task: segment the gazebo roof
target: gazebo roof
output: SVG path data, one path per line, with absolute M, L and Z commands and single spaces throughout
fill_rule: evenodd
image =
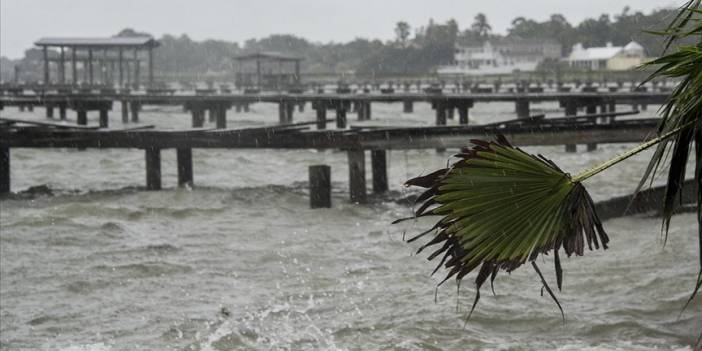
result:
M 257 52 L 235 56 L 233 60 L 240 61 L 259 61 L 263 60 L 272 61 L 301 61 L 304 59 L 301 57 L 288 55 L 276 52 Z
M 109 47 L 135 48 L 148 47 L 156 47 L 160 45 L 154 38 L 146 36 L 142 36 L 140 37 L 118 37 L 96 38 L 64 37 L 42 38 L 35 42 L 35 45 L 40 46 L 59 46 L 104 48 Z

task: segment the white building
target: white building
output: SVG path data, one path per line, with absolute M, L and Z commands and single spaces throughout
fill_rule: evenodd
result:
M 460 46 L 456 48 L 453 65 L 439 67 L 436 72 L 441 75 L 473 75 L 508 74 L 518 71 L 528 72 L 535 71 L 539 63 L 548 58 L 561 59 L 561 46 L 556 40 L 532 38 L 534 39 L 507 38 L 502 40 L 490 41 L 485 41 L 482 45 Z
M 608 70 L 615 71 L 632 69 L 647 61 L 644 48 L 636 42 L 632 41 L 625 46 L 614 46 L 610 42 L 604 47 L 598 47 L 584 48 L 581 43 L 575 44 L 571 53 L 566 60 L 571 67 L 589 70 Z

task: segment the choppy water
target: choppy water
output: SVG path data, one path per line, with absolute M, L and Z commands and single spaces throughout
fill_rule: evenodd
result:
M 698 298 L 681 317 L 677 317 L 697 274 L 696 222 L 693 213 L 675 216 L 668 242 L 664 248 L 659 237 L 660 219 L 641 216 L 607 221 L 606 226 L 612 240 L 610 251 L 586 253 L 586 257 L 565 260 L 564 292 L 558 296 L 566 309 L 566 325 L 549 297 L 541 297 L 539 280 L 528 268 L 496 278 L 494 298 L 486 290 L 472 320 L 464 327 L 463 319 L 473 299 L 473 289 L 466 281 L 457 302 L 455 284 L 445 284 L 434 302 L 434 287 L 440 278 L 427 276 L 435 264 L 412 254 L 417 246 L 402 242 L 403 230 L 413 231 L 412 226 L 389 225 L 392 220 L 409 214 L 409 206 L 391 200 L 402 197 L 401 181 L 445 164 L 447 155 L 432 151 L 393 151 L 389 156 L 392 199 L 376 199 L 368 207 L 348 203 L 346 156 L 340 152 L 253 150 L 194 150 L 195 189 L 177 189 L 174 151 L 163 151 L 164 191 L 144 192 L 144 152 L 136 150 L 12 150 L 13 192 L 46 184 L 55 195 L 22 196 L 0 202 L 0 350 L 266 350 L 270 349 L 375 350 L 544 350 L 690 350 L 702 330 L 702 301 Z M 588 188 L 596 200 L 632 192 L 649 155 L 643 155 L 588 182 Z M 332 165 L 334 208 L 310 211 L 306 191 L 307 165 L 319 163 Z M 628 148 L 624 145 L 606 145 L 591 153 L 564 154 L 562 147 L 528 148 L 547 155 L 573 173 Z M 432 124 L 433 114 L 427 105 L 416 105 L 414 115 L 400 114 L 401 105 L 373 105 L 374 124 Z M 179 128 L 190 126 L 190 117 L 175 108 L 146 107 L 141 121 Z M 251 126 L 276 123 L 276 107 L 256 104 L 248 114 L 229 114 L 230 126 Z M 471 112 L 473 121 L 485 122 L 513 117 L 513 104 L 478 104 Z M 6 108 L 2 116 L 42 119 L 43 110 L 21 114 Z M 543 103 L 534 107 L 553 112 L 557 106 Z M 313 112 L 307 111 L 295 120 L 313 120 Z M 119 127 L 119 111 L 112 111 L 112 124 Z M 541 265 L 551 279 L 550 260 Z

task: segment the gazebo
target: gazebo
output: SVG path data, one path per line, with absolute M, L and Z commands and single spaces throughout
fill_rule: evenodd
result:
M 236 85 L 239 87 L 254 87 L 260 89 L 280 90 L 299 86 L 301 81 L 300 76 L 300 63 L 303 59 L 299 57 L 287 55 L 275 52 L 259 52 L 237 56 L 233 58 L 236 65 Z
M 57 84 L 67 84 L 66 75 L 66 60 L 67 50 L 70 55 L 71 69 L 71 83 L 75 85 L 79 84 L 78 64 L 81 64 L 83 82 L 92 85 L 98 80 L 103 84 L 112 84 L 115 80 L 115 65 L 118 73 L 117 82 L 120 87 L 124 87 L 125 82 L 129 82 L 138 88 L 140 80 L 140 68 L 143 57 L 140 53 L 145 51 L 148 68 L 148 84 L 153 85 L 153 48 L 160 46 L 159 42 L 148 36 L 134 37 L 82 38 L 41 38 L 35 44 L 43 49 L 44 73 L 44 82 L 47 86 L 51 84 L 50 69 L 50 62 L 56 62 Z M 49 48 L 59 48 L 58 57 L 49 57 Z M 99 79 L 94 74 L 94 67 L 97 63 L 100 74 Z M 132 53 L 131 58 L 125 57 L 127 53 Z

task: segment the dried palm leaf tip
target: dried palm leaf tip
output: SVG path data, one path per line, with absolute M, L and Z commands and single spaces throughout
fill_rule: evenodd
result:
M 540 155 L 533 155 L 511 145 L 502 135 L 494 141 L 471 140 L 473 146 L 456 155 L 459 160 L 447 168 L 407 181 L 405 185 L 427 188 L 415 201 L 420 205 L 412 217 L 398 221 L 433 215 L 441 217 L 432 228 L 407 240 L 411 242 L 433 232 L 433 238 L 419 248 L 418 253 L 429 247 L 439 245 L 429 256 L 430 261 L 440 256 L 440 261 L 433 274 L 443 266 L 448 272 L 439 285 L 453 277 L 459 282 L 468 274 L 479 268 L 475 281 L 476 296 L 468 318 L 472 313 L 480 297 L 480 289 L 489 277 L 492 283 L 500 270 L 510 272 L 530 261 L 547 291 L 563 313 L 561 306 L 535 263 L 538 253 L 547 254 L 553 250 L 557 285 L 562 290 L 562 273 L 559 252 L 562 248 L 566 255 L 583 255 L 585 246 L 591 249 L 606 248 L 609 240 L 595 211 L 592 199 L 580 182 L 574 180 L 549 160 Z

